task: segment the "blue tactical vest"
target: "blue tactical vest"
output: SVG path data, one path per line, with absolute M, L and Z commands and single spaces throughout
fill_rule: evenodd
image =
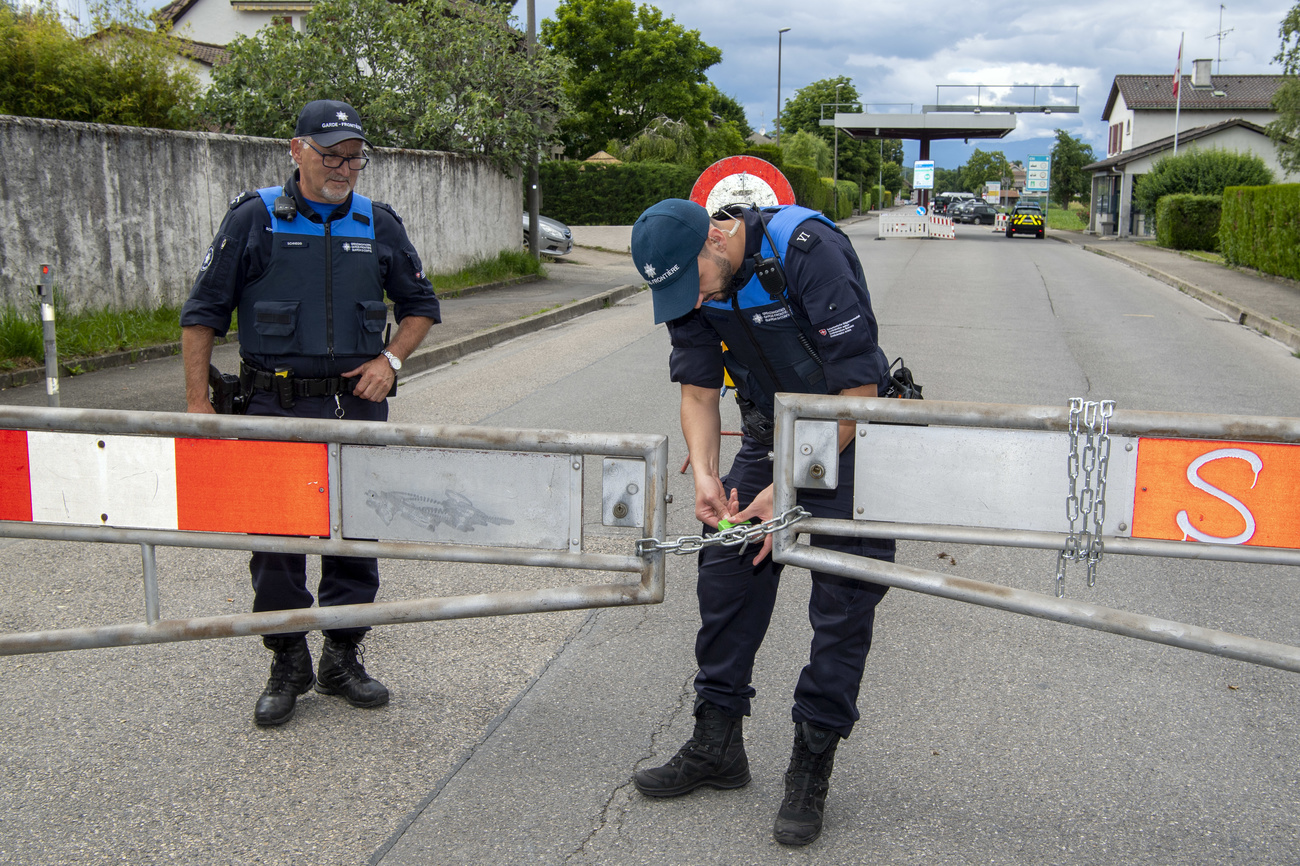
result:
M 239 338 L 243 354 L 271 356 L 374 356 L 381 353 L 387 314 L 376 246 L 372 205 L 370 199 L 353 193 L 349 211 L 340 218 L 320 224 L 299 213 L 291 220 L 282 220 L 274 214 L 274 200 L 285 193 L 281 187 L 270 187 L 257 190 L 272 219 L 273 247 L 268 270 L 243 289 L 238 310 Z
M 700 311 L 726 345 L 724 364 L 740 395 L 752 403 L 768 420 L 774 416 L 774 394 L 779 391 L 819 394 L 828 394 L 825 376 L 819 363 L 811 357 L 799 340 L 800 332 L 807 336 L 811 331 L 811 325 L 794 304 L 787 305 L 769 295 L 755 276 L 731 299 L 706 301 Z M 760 249 L 764 258 L 778 254 L 783 266 L 789 241 L 798 225 L 810 219 L 817 219 L 835 228 L 834 223 L 816 211 L 797 206 L 788 206 L 779 210 L 766 226 L 780 253 L 774 252 L 765 235 Z M 789 301 L 788 285 L 785 294 Z

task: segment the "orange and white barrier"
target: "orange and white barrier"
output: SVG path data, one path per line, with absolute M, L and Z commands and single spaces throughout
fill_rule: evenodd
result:
M 993 231 L 996 232 L 1005 232 L 1008 224 L 1008 215 L 1004 213 L 998 213 L 996 216 Z
M 928 221 L 925 216 L 905 213 L 882 213 L 878 219 L 878 238 L 895 237 L 927 237 L 929 233 Z
M 929 219 L 929 235 L 931 238 L 948 239 L 955 239 L 956 235 L 954 225 L 951 218 L 940 216 L 931 216 Z
M 327 445 L 318 443 L 196 439 L 89 434 L 45 431 L 0 430 L 0 520 L 67 525 L 274 535 L 330 535 Z

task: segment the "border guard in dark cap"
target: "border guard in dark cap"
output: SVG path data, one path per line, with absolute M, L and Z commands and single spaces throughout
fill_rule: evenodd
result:
M 391 207 L 352 191 L 370 159 L 361 118 L 348 103 L 320 99 L 304 106 L 289 146 L 296 170 L 285 183 L 235 197 L 203 262 L 181 316 L 188 412 L 213 412 L 207 388 L 214 337 L 225 335 L 237 309 L 241 361 L 240 388 L 248 414 L 387 421 L 387 397 L 395 391 L 398 370 L 440 317 L 439 304 L 401 220 Z M 265 635 L 262 642 L 274 653 L 269 681 L 256 704 L 254 719 L 258 725 L 280 725 L 292 718 L 297 698 L 314 686 L 319 693 L 341 696 L 355 707 L 375 707 L 388 703 L 388 689 L 364 669 L 361 642 L 367 628 L 327 630 L 318 670 L 314 671 L 305 633 Z M 253 552 L 250 567 L 256 612 L 311 607 L 304 554 Z M 323 555 L 318 600 L 321 607 L 373 602 L 380 584 L 376 559 Z M 389 335 L 386 297 L 392 301 L 397 330 Z
M 860 262 L 849 240 L 822 214 L 797 206 L 768 209 L 731 207 L 711 215 L 694 202 L 672 199 L 647 208 L 634 225 L 631 244 L 634 263 L 651 288 L 655 322 L 667 322 L 671 340 L 670 375 L 681 387 L 681 422 L 694 473 L 696 514 L 710 534 L 724 521 L 734 524 L 773 518 L 772 457 L 774 394 L 780 392 L 873 396 L 890 381 L 887 361 L 877 342 L 877 327 Z M 699 552 L 697 593 L 702 621 L 695 645 L 697 664 L 694 734 L 667 764 L 635 773 L 634 784 L 646 796 L 671 798 L 704 786 L 727 789 L 747 785 L 751 776 L 742 733 L 743 717 L 751 713 L 753 661 L 771 620 L 782 567 L 770 559 L 770 535 L 758 553 L 710 545 Z M 814 633 L 809 658 L 795 689 L 793 749 L 774 826 L 775 840 L 786 845 L 808 845 L 820 832 L 837 743 L 850 735 L 858 718 L 857 698 L 872 634 L 874 611 L 886 588 L 813 571 L 808 614 Z M 799 492 L 798 503 L 816 516 L 847 519 L 851 517 L 854 425 L 841 421 L 838 489 Z M 725 477 L 720 474 L 720 394 L 725 370 L 735 384 L 745 431 L 737 457 Z M 893 540 L 812 537 L 813 544 L 893 561 Z

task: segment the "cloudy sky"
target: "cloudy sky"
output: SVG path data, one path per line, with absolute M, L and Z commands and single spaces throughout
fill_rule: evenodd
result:
M 1181 34 L 1185 34 L 1183 71 L 1190 76 L 1192 59 L 1222 57 L 1214 69 L 1225 74 L 1278 73 L 1280 68 L 1271 62 L 1280 45 L 1277 27 L 1293 2 L 1228 0 L 1224 5 L 1221 55 L 1218 39 L 1220 3 L 1203 0 L 1032 0 L 1028 2 L 988 2 L 984 0 L 932 0 L 917 4 L 859 0 L 660 0 L 652 4 L 723 51 L 723 61 L 708 72 L 712 81 L 744 104 L 752 127 L 771 127 L 776 110 L 778 29 L 789 26 L 781 41 L 781 88 L 784 99 L 811 82 L 840 75 L 850 76 L 864 103 L 934 104 L 938 85 L 1078 85 L 1079 114 L 1020 115 L 1018 129 L 1003 141 L 935 142 L 931 154 L 939 166 L 954 168 L 964 162 L 973 148 L 1002 149 L 1011 160 L 1050 149 L 1053 128 L 1065 128 L 1104 155 L 1106 128 L 1100 117 L 1115 74 L 1174 74 Z M 535 0 L 538 20 L 553 17 L 558 0 Z M 523 20 L 527 6 L 520 0 L 514 11 Z M 917 157 L 914 141 L 904 154 L 909 161 Z M 944 90 L 945 101 L 959 92 Z

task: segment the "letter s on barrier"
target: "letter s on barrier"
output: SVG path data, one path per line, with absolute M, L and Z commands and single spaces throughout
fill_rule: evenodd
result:
M 1255 519 L 1249 509 L 1237 499 L 1201 479 L 1198 474 L 1199 469 L 1206 464 L 1220 459 L 1233 458 L 1244 460 L 1250 464 L 1254 472 L 1253 489 L 1263 467 L 1263 461 L 1254 453 L 1245 449 L 1230 448 L 1211 451 L 1194 460 L 1187 468 L 1187 480 L 1195 487 L 1208 493 L 1233 507 L 1245 521 L 1246 526 L 1244 532 L 1232 537 L 1221 537 L 1206 534 L 1192 526 L 1186 510 L 1180 511 L 1176 517 L 1177 524 L 1184 534 L 1184 540 L 1190 537 L 1203 542 L 1221 544 L 1240 544 L 1249 540 L 1254 534 L 1256 527 Z

